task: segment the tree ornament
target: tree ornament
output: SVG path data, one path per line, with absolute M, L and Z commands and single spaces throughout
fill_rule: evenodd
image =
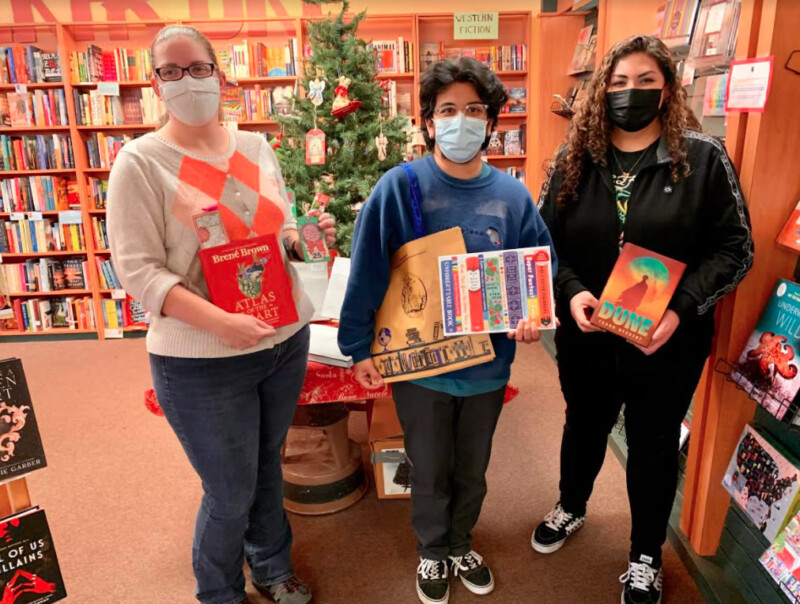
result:
M 281 144 L 284 135 L 282 131 L 272 138 L 269 142 L 270 145 L 273 150 L 277 149 Z
M 340 76 L 337 80 L 339 84 L 334 91 L 336 96 L 333 102 L 331 114 L 338 119 L 343 118 L 361 107 L 361 102 L 357 100 L 350 101 L 348 97 L 348 90 L 351 80 L 344 76 Z
M 326 83 L 325 81 L 318 78 L 309 82 L 309 87 L 308 98 L 314 106 L 318 107 L 324 103 L 323 93 Z
M 326 155 L 326 140 L 325 133 L 321 130 L 317 128 L 313 128 L 306 133 L 306 165 L 321 165 L 325 163 Z

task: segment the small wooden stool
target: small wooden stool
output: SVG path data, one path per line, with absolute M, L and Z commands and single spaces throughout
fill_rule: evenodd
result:
M 348 438 L 348 426 L 349 412 L 343 403 L 330 403 L 298 406 L 283 449 L 284 505 L 288 511 L 305 515 L 319 515 L 337 512 L 354 504 L 363 496 L 368 487 L 363 469 L 361 447 Z

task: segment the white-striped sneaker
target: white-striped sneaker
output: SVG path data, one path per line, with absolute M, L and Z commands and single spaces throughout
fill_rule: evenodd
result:
M 578 516 L 566 512 L 559 501 L 534 531 L 531 540 L 531 544 L 534 550 L 540 553 L 547 554 L 552 553 L 560 549 L 568 537 L 584 525 L 586 519 L 586 515 Z

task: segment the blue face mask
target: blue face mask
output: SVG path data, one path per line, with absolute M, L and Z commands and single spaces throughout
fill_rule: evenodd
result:
M 475 118 L 469 118 L 460 113 L 456 117 L 440 118 L 434 119 L 435 129 L 435 139 L 438 144 L 443 155 L 449 160 L 459 164 L 468 162 L 478 154 L 486 138 L 486 131 L 487 121 Z

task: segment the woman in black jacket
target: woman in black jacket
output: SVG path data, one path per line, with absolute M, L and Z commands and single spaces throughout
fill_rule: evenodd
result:
M 575 115 L 567 140 L 552 167 L 540 199 L 540 211 L 551 232 L 559 259 L 556 287 L 560 325 L 556 333 L 559 376 L 567 407 L 561 451 L 560 499 L 531 536 L 535 551 L 553 553 L 585 522 L 587 502 L 604 459 L 608 436 L 624 403 L 628 450 L 627 483 L 632 519 L 631 548 L 628 570 L 623 576 L 623 603 L 648 604 L 661 601 L 661 553 L 677 482 L 680 427 L 710 351 L 714 328 L 713 310 L 720 298 L 735 288 L 752 265 L 753 249 L 748 214 L 738 180 L 722 143 L 702 133 L 689 107 L 668 48 L 656 38 L 640 35 L 623 40 L 611 49 L 590 81 L 588 98 Z M 594 327 L 589 320 L 625 241 L 686 263 L 687 269 L 649 346 L 641 347 Z

